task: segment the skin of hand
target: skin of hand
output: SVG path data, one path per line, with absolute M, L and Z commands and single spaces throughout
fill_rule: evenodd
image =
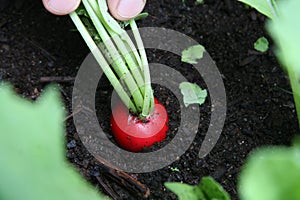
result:
M 143 9 L 146 3 L 146 0 L 107 0 L 108 7 L 110 12 L 112 16 L 118 20 L 123 21 L 131 19 L 137 16 Z M 46 9 L 50 12 L 56 15 L 66 15 L 72 12 L 77 9 L 77 8 L 81 2 L 81 0 L 42 0 L 43 3 Z

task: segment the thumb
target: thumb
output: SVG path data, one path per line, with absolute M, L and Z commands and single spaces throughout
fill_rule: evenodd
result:
M 108 3 L 109 10 L 112 16 L 117 19 L 123 21 L 131 19 L 137 16 L 143 9 L 146 3 L 146 0 L 107 0 L 107 5 Z
M 79 5 L 81 1 L 82 0 L 42 0 L 43 3 L 45 8 L 50 12 L 56 15 L 66 15 L 76 10 Z

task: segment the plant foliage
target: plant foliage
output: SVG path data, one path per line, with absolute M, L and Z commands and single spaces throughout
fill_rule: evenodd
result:
M 254 49 L 260 52 L 265 52 L 267 51 L 269 47 L 269 43 L 267 39 L 264 37 L 260 37 L 254 44 Z
M 166 182 L 165 185 L 168 189 L 175 193 L 178 196 L 179 200 L 230 200 L 230 198 L 227 192 L 223 189 L 221 185 L 215 181 L 212 177 L 203 177 L 200 184 L 196 186 L 192 186 L 187 184 L 175 182 Z
M 252 7 L 259 11 L 261 13 L 272 19 L 276 17 L 277 10 L 276 1 L 274 0 L 237 0 L 251 6 Z
M 179 87 L 183 96 L 183 100 L 186 107 L 192 104 L 197 104 L 201 105 L 204 103 L 207 96 L 207 90 L 205 89 L 200 88 L 197 84 L 188 82 L 184 82 L 180 83 Z
M 298 120 L 300 120 L 300 58 L 299 54 L 300 50 L 300 28 L 299 24 L 300 14 L 299 10 L 300 8 L 300 0 L 291 0 L 287 1 L 279 2 L 278 9 L 278 17 L 275 19 L 268 22 L 267 27 L 277 46 L 277 56 L 283 65 L 289 76 L 292 88 L 296 106 L 297 110 Z
M 64 125 L 63 127 L 64 114 L 62 106 L 60 102 L 58 92 L 53 88 L 49 88 L 37 102 L 33 103 L 16 96 L 11 88 L 5 84 L 0 84 L 0 168 L 0 199 L 3 200 L 65 200 L 80 200 L 84 199 L 97 200 L 106 199 L 98 194 L 70 165 L 66 160 L 64 146 Z
M 198 62 L 197 60 L 201 59 L 203 56 L 204 51 L 205 53 L 205 48 L 201 45 L 194 45 L 196 46 L 192 46 L 182 51 L 182 56 L 181 61 L 184 62 L 191 64 L 197 64 Z
M 295 200 L 300 199 L 300 181 L 300 148 L 298 147 L 286 148 L 288 147 L 270 147 L 268 148 L 260 149 L 256 151 L 250 156 L 243 169 L 240 177 L 239 186 L 239 193 L 242 200 L 281 200 L 285 199 L 290 200 Z

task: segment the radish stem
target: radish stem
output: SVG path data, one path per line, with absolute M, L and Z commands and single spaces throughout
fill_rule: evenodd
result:
M 95 13 L 93 8 L 89 4 L 88 0 L 82 0 L 83 3 L 99 35 L 110 54 L 115 65 L 111 65 L 113 66 L 115 71 L 120 78 L 123 79 L 127 86 L 133 98 L 136 105 L 141 105 L 142 100 L 143 102 L 143 97 L 136 83 L 128 69 L 123 59 L 115 47 L 108 35 L 99 19 Z M 136 111 L 140 112 L 142 108 L 142 107 L 138 106 Z M 140 86 L 142 83 L 141 81 Z
M 129 97 L 124 90 L 118 79 L 113 72 L 109 66 L 101 52 L 91 37 L 85 26 L 84 26 L 76 12 L 71 12 L 70 16 L 73 22 L 85 41 L 95 58 L 98 63 L 101 67 L 103 71 L 114 88 L 124 103 L 132 109 L 132 112 L 136 112 L 137 110 L 135 106 Z
M 139 116 L 139 118 L 144 118 L 150 115 L 154 109 L 154 100 L 151 83 L 149 67 L 146 54 L 141 37 L 134 19 L 129 21 L 138 48 L 137 49 L 125 30 L 121 28 L 120 24 L 116 21 L 108 14 L 107 9 L 106 0 L 82 0 L 84 9 L 80 10 L 84 15 L 79 15 L 75 12 L 71 13 L 70 16 L 100 66 L 117 92 L 121 99 L 130 110 Z
M 145 91 L 144 102 L 143 107 L 142 116 L 147 116 L 151 113 L 153 112 L 154 106 L 154 99 L 152 90 L 151 85 L 151 80 L 150 75 L 149 66 L 147 58 L 145 49 L 137 26 L 134 20 L 130 20 L 130 25 L 134 35 L 139 51 L 141 58 L 142 64 L 141 66 L 143 67 L 145 83 Z

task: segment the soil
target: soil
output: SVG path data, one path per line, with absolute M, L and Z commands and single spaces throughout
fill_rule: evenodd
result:
M 228 106 L 226 121 L 221 137 L 211 153 L 203 159 L 199 159 L 197 154 L 204 137 L 202 134 L 208 127 L 211 106 L 209 99 L 200 107 L 201 113 L 201 123 L 199 127 L 199 132 L 189 150 L 175 162 L 169 166 L 151 173 L 133 174 L 138 180 L 149 187 L 151 192 L 149 199 L 176 199 L 175 195 L 170 192 L 162 184 L 167 181 L 177 181 L 192 184 L 198 184 L 203 176 L 212 176 L 227 190 L 233 199 L 238 199 L 237 188 L 238 175 L 245 160 L 250 151 L 258 147 L 269 145 L 290 145 L 294 135 L 299 132 L 293 99 L 287 77 L 280 68 L 272 51 L 265 53 L 258 53 L 253 50 L 253 44 L 259 37 L 264 36 L 271 41 L 264 29 L 265 17 L 233 0 L 216 1 L 212 0 L 205 0 L 204 4 L 194 6 L 194 1 L 188 0 L 183 4 L 181 0 L 173 1 L 163 0 L 159 1 L 149 1 L 145 9 L 151 16 L 139 22 L 139 27 L 164 27 L 179 31 L 193 38 L 205 47 L 217 65 L 222 75 L 226 90 Z M 27 98 L 35 100 L 41 93 L 47 84 L 40 82 L 40 78 L 48 76 L 67 77 L 75 77 L 81 63 L 89 51 L 78 33 L 74 31 L 74 27 L 68 16 L 60 17 L 49 14 L 43 7 L 41 1 L 28 0 L 25 4 L 20 1 L 0 13 L 0 80 L 12 82 L 17 92 Z M 120 199 L 137 199 L 137 196 L 107 177 L 100 163 L 85 149 L 80 140 L 70 116 L 66 121 L 67 129 L 66 155 L 68 159 L 88 181 L 95 185 L 100 191 L 106 191 L 96 178 L 103 178 L 108 185 L 117 193 Z M 168 52 L 155 51 L 148 51 L 149 60 L 153 62 L 162 63 L 180 70 L 190 81 L 198 83 L 205 88 L 203 80 L 193 78 L 193 71 L 186 64 L 182 64 L 179 57 Z M 175 131 L 178 118 L 178 102 L 170 97 L 171 93 L 164 88 L 155 87 L 161 102 L 166 105 L 171 117 L 171 129 L 170 136 Z M 70 115 L 71 113 L 71 98 L 73 82 L 60 83 L 62 98 Z M 104 94 L 96 108 L 106 107 L 108 100 L 105 90 L 100 90 Z M 109 119 L 109 109 L 103 119 L 99 118 L 101 124 L 108 131 L 110 126 L 105 119 Z M 108 92 L 111 88 L 106 81 L 106 87 Z

